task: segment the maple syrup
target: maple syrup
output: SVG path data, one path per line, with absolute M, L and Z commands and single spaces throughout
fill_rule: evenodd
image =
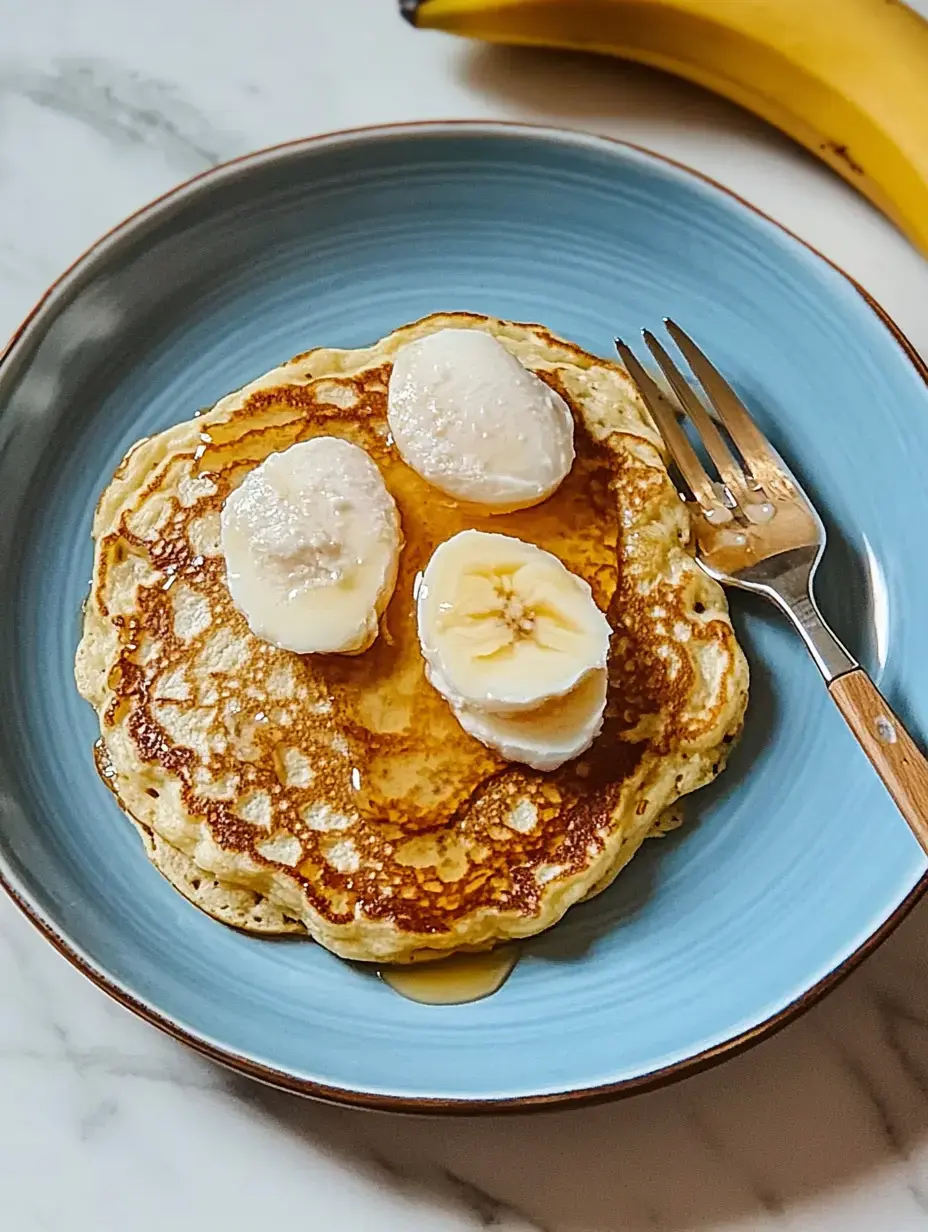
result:
M 519 958 L 518 948 L 512 944 L 481 953 L 460 953 L 445 959 L 416 964 L 383 966 L 377 970 L 380 979 L 401 995 L 413 1001 L 431 1005 L 453 1005 L 477 1001 L 496 993 L 507 980 Z

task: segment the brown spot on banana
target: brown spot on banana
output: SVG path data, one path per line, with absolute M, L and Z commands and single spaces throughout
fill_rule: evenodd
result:
M 839 160 L 855 175 L 864 175 L 864 169 L 851 155 L 847 145 L 838 143 L 834 141 L 826 141 L 821 144 L 821 150 L 826 155 L 830 155 Z

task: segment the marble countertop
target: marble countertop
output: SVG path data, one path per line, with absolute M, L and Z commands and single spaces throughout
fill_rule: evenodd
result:
M 3 898 L 0 920 L 0 1223 L 19 1232 L 219 1228 L 227 1232 L 277 1225 L 406 1232 L 486 1228 L 535 1232 L 911 1232 L 928 1227 L 928 904 L 923 903 L 881 950 L 824 1003 L 772 1040 L 720 1068 L 668 1089 L 610 1106 L 534 1117 L 433 1121 L 327 1108 L 270 1091 L 213 1067 L 112 1004 L 64 962 Z M 509 117 L 585 128 L 631 139 L 691 163 L 755 202 L 841 264 L 875 295 L 928 357 L 928 266 L 862 199 L 786 139 L 718 99 L 654 73 L 586 58 L 475 47 L 408 29 L 384 0 L 0 0 L 0 334 L 9 334 L 49 282 L 104 230 L 157 194 L 193 173 L 252 148 L 319 131 L 377 122 L 458 116 Z

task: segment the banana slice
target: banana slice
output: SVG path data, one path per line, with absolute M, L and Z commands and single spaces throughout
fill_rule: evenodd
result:
M 548 701 L 566 696 L 589 674 L 606 668 L 611 631 L 608 621 L 595 603 L 589 584 L 569 571 L 552 553 L 513 537 L 471 530 L 458 533 L 436 549 L 418 583 L 417 602 L 418 634 L 432 684 L 456 707 L 503 715 L 532 710 Z
M 396 356 L 389 383 L 388 418 L 393 438 L 404 461 L 432 485 L 456 499 L 486 505 L 494 513 L 534 506 L 552 494 L 570 471 L 574 457 L 572 414 L 564 399 L 518 361 L 494 336 L 479 329 L 444 329 L 406 345 Z
M 453 707 L 454 713 L 464 730 L 508 760 L 526 764 L 537 770 L 552 771 L 589 748 L 602 728 L 607 694 L 607 670 L 599 669 L 590 673 L 566 696 L 544 703 L 531 711 L 505 715 L 463 706 Z
M 299 653 L 361 653 L 376 639 L 380 616 L 389 601 L 396 582 L 402 538 L 399 514 L 377 466 L 364 450 L 338 437 L 318 437 L 268 456 L 226 500 L 221 517 L 221 540 L 230 594 L 255 634 L 269 643 Z

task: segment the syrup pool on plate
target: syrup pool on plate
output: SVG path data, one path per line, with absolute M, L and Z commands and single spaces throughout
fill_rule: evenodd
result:
M 383 966 L 378 969 L 380 979 L 401 995 L 411 1000 L 431 1005 L 454 1005 L 480 1000 L 498 991 L 509 976 L 520 955 L 515 945 L 506 945 L 487 952 L 475 953 L 460 953 L 445 959 L 416 964 Z

